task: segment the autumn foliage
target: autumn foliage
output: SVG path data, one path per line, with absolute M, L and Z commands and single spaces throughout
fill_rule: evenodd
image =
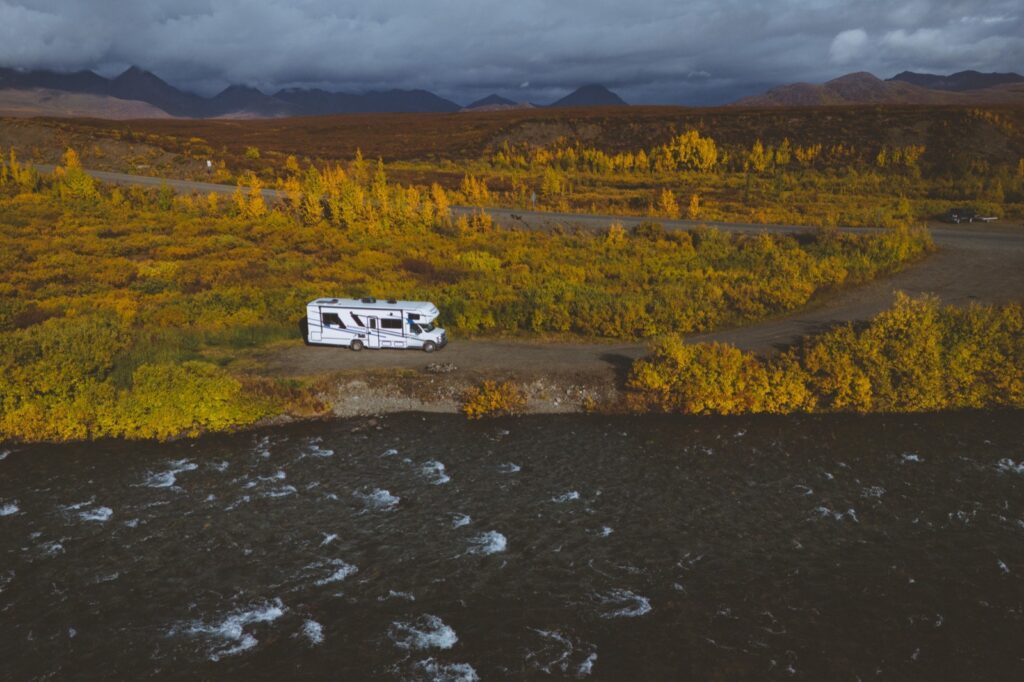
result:
M 243 351 L 295 338 L 296 321 L 308 300 L 326 294 L 435 300 L 442 312 L 441 323 L 457 334 L 569 334 L 627 339 L 700 331 L 795 309 L 819 293 L 896 269 L 931 248 L 927 233 L 909 228 L 853 236 L 826 230 L 802 236 L 733 235 L 712 229 L 670 232 L 653 222 L 631 231 L 615 226 L 603 233 L 553 233 L 497 229 L 485 213 L 452 220 L 441 188 L 424 191 L 387 182 L 383 164 L 362 159 L 320 168 L 296 165 L 274 184 L 288 189 L 285 202 L 268 201 L 255 182 L 242 183 L 235 197 L 177 196 L 168 188 L 105 188 L 83 173 L 76 154 L 68 153 L 55 175 L 43 177 L 8 153 L 0 164 L 0 438 L 59 440 L 106 437 L 165 438 L 244 426 L 309 402 L 301 395 L 235 369 L 231 363 Z M 466 180 L 466 190 L 485 196 L 479 181 Z
M 824 412 L 920 412 L 957 409 L 1024 408 L 1024 313 L 1019 305 L 944 307 L 931 297 L 910 298 L 900 293 L 893 307 L 877 316 L 863 328 L 846 325 L 805 341 L 803 346 L 768 359 L 721 344 L 686 344 L 677 335 L 661 339 L 652 346 L 651 356 L 635 362 L 629 382 L 632 409 L 701 414 Z
M 522 390 L 513 381 L 496 382 L 487 379 L 478 386 L 470 388 L 465 394 L 461 408 L 464 414 L 470 419 L 479 419 L 483 417 L 517 415 L 526 405 L 526 399 Z

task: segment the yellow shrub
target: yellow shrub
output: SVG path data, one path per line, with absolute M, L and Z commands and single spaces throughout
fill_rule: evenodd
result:
M 465 393 L 462 410 L 469 419 L 478 419 L 485 416 L 492 416 L 511 415 L 519 413 L 526 406 L 526 398 L 523 392 L 515 383 L 508 381 L 498 383 L 487 379 L 479 386 L 470 389 Z

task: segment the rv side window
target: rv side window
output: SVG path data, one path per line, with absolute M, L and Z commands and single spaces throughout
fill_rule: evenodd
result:
M 408 319 L 411 320 L 418 320 L 420 319 L 420 315 L 415 313 L 409 313 L 408 315 Z
M 345 327 L 337 313 L 322 313 L 322 322 L 324 326 L 333 327 L 344 329 Z
M 381 320 L 381 327 L 387 329 L 402 329 L 402 321 L 399 319 L 391 319 L 385 318 Z
M 413 322 L 410 322 L 410 331 L 414 334 L 418 334 L 422 332 L 422 330 L 419 325 Z

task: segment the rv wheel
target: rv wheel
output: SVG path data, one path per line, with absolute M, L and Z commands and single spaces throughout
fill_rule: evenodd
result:
M 309 339 L 308 328 L 308 318 L 302 318 L 299 322 L 300 333 L 305 345 L 312 345 Z
M 358 340 L 353 340 L 350 345 L 350 349 L 354 351 L 360 351 L 363 347 L 363 343 Z
M 423 351 L 429 353 L 433 352 L 436 348 L 435 343 L 430 341 L 426 341 L 422 347 Z

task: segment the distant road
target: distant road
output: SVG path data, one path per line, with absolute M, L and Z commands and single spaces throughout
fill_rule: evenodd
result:
M 973 224 L 969 226 L 932 226 L 931 232 L 940 252 L 895 274 L 828 296 L 817 304 L 782 317 L 738 328 L 687 337 L 693 341 L 723 341 L 747 350 L 770 351 L 842 322 L 867 319 L 890 306 L 897 289 L 911 294 L 934 293 L 947 303 L 963 306 L 971 302 L 998 303 L 1024 300 L 1024 227 Z M 430 360 L 456 362 L 462 369 L 501 369 L 543 372 L 547 370 L 582 371 L 616 367 L 646 352 L 644 342 L 607 344 L 456 340 L 440 353 L 368 351 L 357 353 L 330 348 L 289 348 L 271 362 L 282 373 L 307 374 L 341 369 L 385 367 L 422 367 Z M 598 230 L 617 222 L 628 228 L 647 219 L 640 217 L 559 213 L 492 208 L 485 210 L 501 226 L 543 230 L 559 226 Z M 235 186 L 89 170 L 90 175 L 107 183 L 152 186 L 166 185 L 180 193 L 234 193 Z M 691 229 L 701 224 L 732 232 L 800 233 L 814 230 L 808 227 L 657 219 L 667 229 Z M 453 215 L 464 215 L 481 210 L 468 207 L 452 207 Z M 263 195 L 270 200 L 281 198 L 278 191 L 264 188 Z M 863 232 L 873 228 L 843 228 L 849 232 Z M 52 166 L 37 165 L 40 170 L 52 172 Z

